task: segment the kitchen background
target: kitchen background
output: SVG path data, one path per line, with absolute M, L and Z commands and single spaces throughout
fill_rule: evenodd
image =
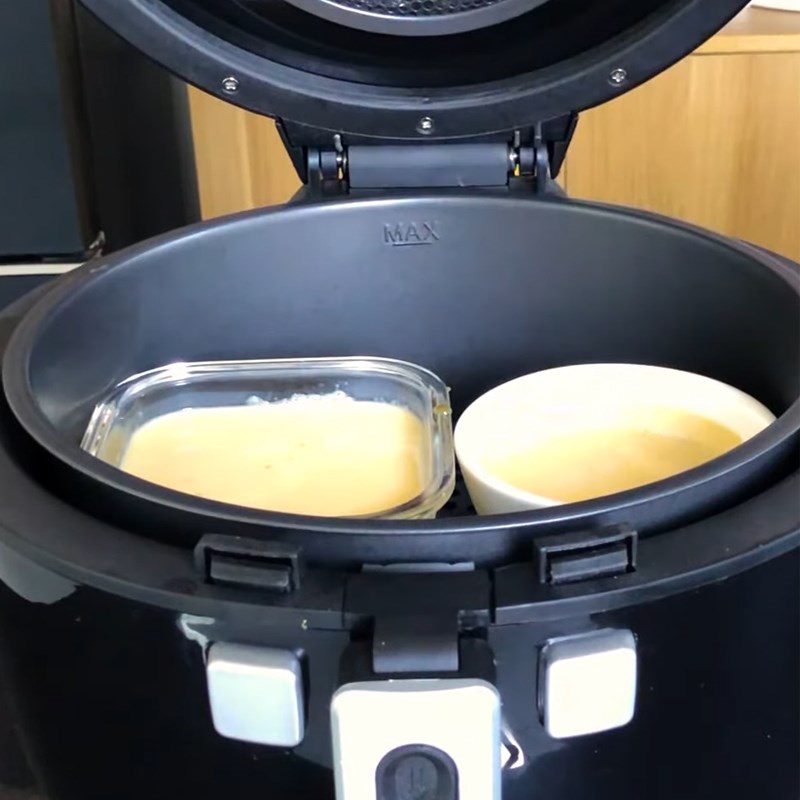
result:
M 185 85 L 139 55 L 68 0 L 0 1 L 0 306 L 101 250 L 110 251 L 196 220 L 287 201 L 300 185 L 271 121 L 242 111 Z M 750 7 L 690 56 L 654 80 L 615 101 L 583 113 L 559 180 L 571 196 L 647 208 L 751 241 L 797 260 L 800 252 L 800 13 Z M 29 774 L 5 706 L 11 699 L 0 697 L 0 737 L 5 773 L 0 775 L 0 800 L 31 798 Z
M 243 111 L 185 85 L 145 59 L 68 0 L 33 0 L 0 5 L 0 265 L 49 262 L 79 261 L 100 247 L 108 251 L 199 219 L 287 201 L 300 185 L 271 120 Z M 797 260 L 800 254 L 800 13 L 750 6 L 695 53 L 661 75 L 615 101 L 583 113 L 559 180 L 571 196 L 634 206 L 670 215 L 756 243 Z
M 582 113 L 560 179 L 570 196 L 640 207 L 683 219 L 720 232 L 748 240 L 797 260 L 800 254 L 800 13 L 753 7 L 748 8 L 688 58 L 646 84 L 612 102 Z M 271 121 L 242 111 L 191 88 L 189 92 L 201 209 L 206 218 L 244 209 L 287 201 L 299 184 Z

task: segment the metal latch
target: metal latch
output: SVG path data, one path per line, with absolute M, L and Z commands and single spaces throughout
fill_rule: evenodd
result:
M 616 525 L 595 530 L 574 532 L 536 539 L 534 543 L 534 557 L 540 582 L 548 584 L 563 584 L 592 578 L 618 575 L 634 571 L 636 567 L 637 545 L 637 532 L 627 525 Z
M 369 664 L 362 665 L 375 675 L 400 674 L 438 674 L 463 672 L 463 667 L 484 662 L 482 643 L 473 634 L 488 627 L 490 618 L 491 586 L 488 574 L 482 571 L 402 574 L 384 572 L 355 574 L 348 580 L 345 611 L 362 618 L 362 627 L 371 637 L 369 652 L 363 654 Z
M 242 537 L 210 534 L 202 537 L 194 551 L 195 563 L 202 580 L 207 583 L 263 590 L 284 595 L 297 590 L 300 586 L 302 562 L 299 548 L 281 543 L 257 540 Z

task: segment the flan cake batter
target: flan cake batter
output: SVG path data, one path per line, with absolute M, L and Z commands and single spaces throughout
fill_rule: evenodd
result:
M 342 393 L 314 396 L 300 396 L 280 402 L 238 406 L 188 409 L 164 415 L 144 424 L 131 438 L 120 468 L 151 482 L 193 495 L 252 508 L 322 516 L 352 516 L 376 514 L 404 503 L 419 495 L 426 483 L 428 466 L 422 422 L 408 409 L 382 402 L 355 400 Z

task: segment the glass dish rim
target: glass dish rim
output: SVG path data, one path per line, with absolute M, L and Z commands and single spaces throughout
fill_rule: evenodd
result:
M 80 444 L 82 450 L 116 469 L 120 469 L 119 465 L 104 460 L 97 454 L 114 426 L 120 406 L 126 401 L 162 385 L 177 384 L 194 376 L 206 376 L 223 373 L 287 369 L 312 369 L 340 370 L 346 373 L 378 373 L 387 377 L 410 378 L 433 393 L 436 402 L 432 404 L 430 417 L 433 424 L 433 438 L 438 436 L 439 446 L 433 448 L 433 464 L 431 480 L 419 494 L 404 503 L 375 514 L 348 515 L 342 519 L 416 519 L 438 511 L 447 501 L 455 487 L 456 473 L 451 406 L 448 386 L 438 375 L 423 366 L 399 359 L 376 356 L 334 356 L 266 359 L 234 359 L 172 362 L 131 375 L 119 382 L 94 407 Z M 178 492 L 188 497 L 195 496 L 185 492 Z M 227 505 L 224 501 L 209 500 Z

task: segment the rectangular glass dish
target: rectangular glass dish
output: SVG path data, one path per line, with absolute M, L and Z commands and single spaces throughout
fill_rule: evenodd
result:
M 355 357 L 343 358 L 176 363 L 136 375 L 120 383 L 95 409 L 81 445 L 85 451 L 137 477 L 186 493 L 253 508 L 325 516 L 407 519 L 433 517 L 450 497 L 456 480 L 448 388 L 435 374 L 415 365 L 390 359 Z

